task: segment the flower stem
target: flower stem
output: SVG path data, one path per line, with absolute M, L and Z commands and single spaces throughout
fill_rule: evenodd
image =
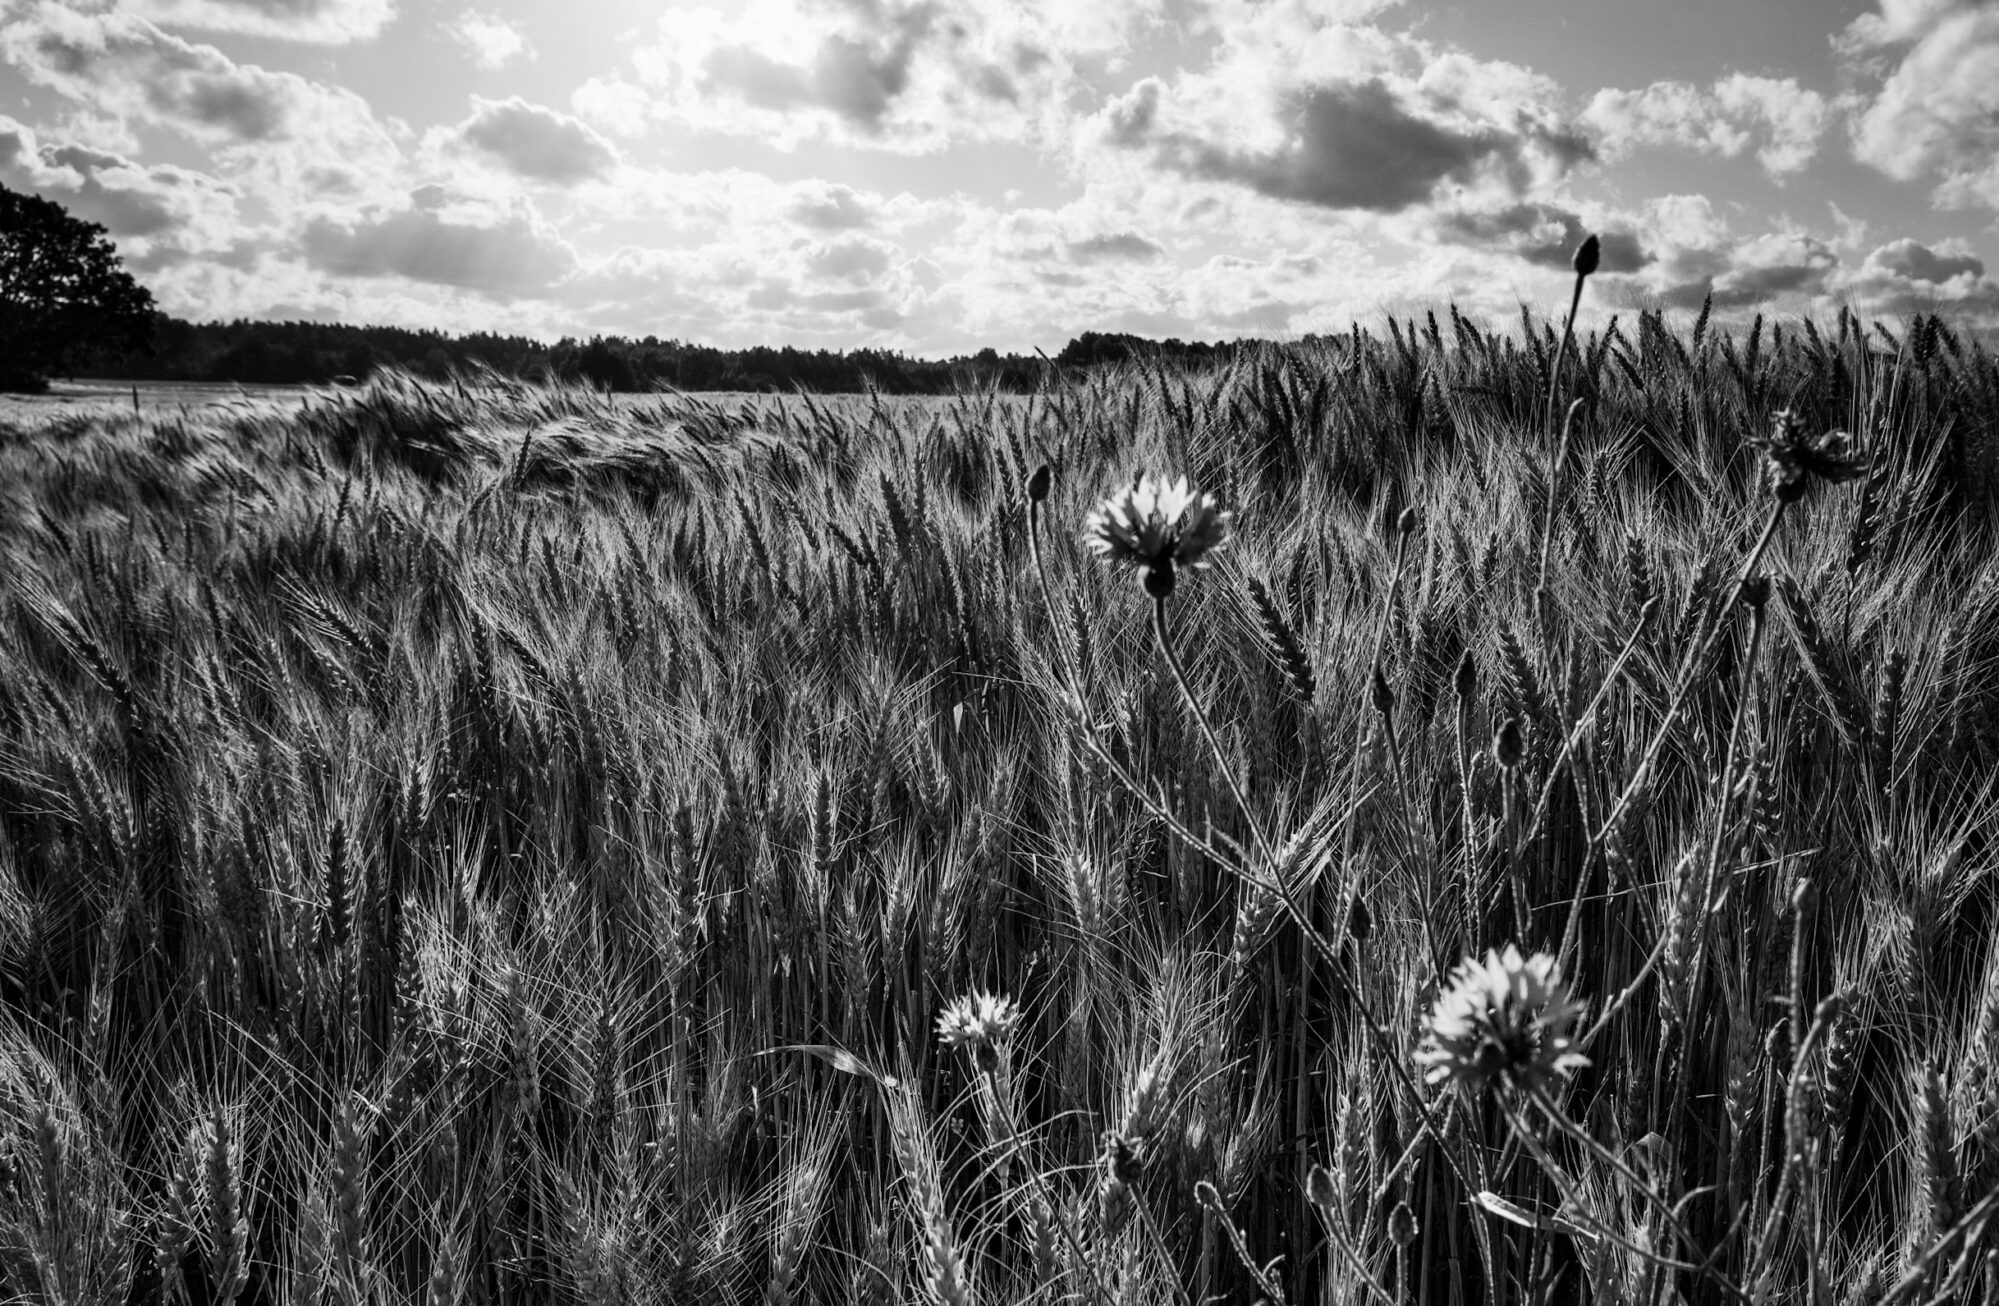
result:
M 1699 669 L 1724 627 L 1718 621 L 1705 626 L 1694 638 L 1688 656 L 1678 669 L 1673 692 L 1664 717 L 1634 772 L 1590 843 L 1599 846 L 1618 823 L 1649 777 L 1650 770 L 1663 750 L 1680 713 L 1690 696 Z M 1785 503 L 1780 499 L 1775 501 L 1762 533 L 1748 554 L 1724 598 L 1723 604 L 1733 604 L 1741 593 L 1744 585 L 1755 572 L 1782 519 Z
M 1249 828 L 1257 850 L 1264 859 L 1274 861 L 1274 852 L 1213 728 L 1194 691 L 1173 643 L 1168 614 L 1168 597 L 1156 595 L 1153 600 L 1153 629 L 1156 640 L 1184 699 L 1197 722 L 1222 774 Z
M 1625 1161 L 1569 1118 L 1541 1086 L 1531 1088 L 1530 1098 L 1552 1124 L 1599 1160 L 1607 1164 L 1637 1193 L 1657 1208 L 1673 1234 L 1688 1248 L 1697 1248 L 1699 1244 L 1680 1219 L 1676 1206 Z M 1712 1277 L 1723 1290 L 1739 1298 L 1746 1295 L 1714 1269 L 1711 1256 L 1697 1265 L 1659 1260 L 1660 1264 L 1683 1270 L 1691 1269 L 1707 1277 Z M 1524 1122 L 1514 1122 L 1509 1112 L 1509 1121 L 1522 1136 L 1522 1140 L 1539 1158 L 1544 1155 L 1537 1140 L 1524 1127 Z

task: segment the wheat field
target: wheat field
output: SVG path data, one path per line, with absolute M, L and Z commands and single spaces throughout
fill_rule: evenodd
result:
M 72 415 L 0 427 L 0 1296 L 33 1302 L 1291 1303 L 1999 1303 L 1999 954 L 1994 947 L 1999 711 L 1999 360 L 1940 321 L 1671 325 L 1649 313 L 1560 349 L 1560 322 L 1474 323 L 1451 312 L 1278 348 L 1205 372 L 1142 362 L 949 401 L 619 402 L 582 390 L 381 380 L 286 411 Z M 1180 477 L 1234 515 L 1227 543 L 1160 598 L 1084 545 L 1091 511 L 1145 474 Z M 1482 981 L 1498 996 L 1458 1011 L 1519 1036 L 1449 1050 L 1444 1013 Z

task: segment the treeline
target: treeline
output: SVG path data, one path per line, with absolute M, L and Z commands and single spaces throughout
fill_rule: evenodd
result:
M 1243 343 L 1154 341 L 1127 334 L 1084 332 L 1054 356 L 1003 354 L 988 348 L 968 356 L 923 360 L 887 350 L 832 351 L 760 346 L 736 351 L 651 336 L 635 340 L 622 337 L 564 338 L 551 345 L 528 337 L 479 333 L 457 336 L 435 331 L 325 323 L 244 321 L 196 323 L 159 315 L 150 351 L 97 362 L 88 374 L 115 380 L 236 382 L 248 384 L 323 384 L 349 379 L 360 381 L 378 369 L 397 368 L 435 379 L 481 367 L 529 381 L 583 381 L 615 392 L 660 390 L 781 392 L 856 393 L 871 389 L 900 394 L 948 393 L 968 384 L 1018 391 L 1034 388 L 1048 366 L 1087 367 L 1142 356 L 1202 363 L 1230 357 Z

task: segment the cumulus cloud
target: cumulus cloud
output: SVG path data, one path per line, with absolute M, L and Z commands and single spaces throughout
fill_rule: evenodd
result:
M 1643 146 L 1671 145 L 1729 157 L 1741 156 L 1755 142 L 1758 161 L 1773 177 L 1796 173 L 1811 161 L 1832 118 L 1833 107 L 1824 95 L 1801 86 L 1794 78 L 1775 79 L 1735 73 L 1702 90 L 1687 82 L 1661 81 L 1636 91 L 1605 88 L 1596 93 L 1582 117 L 1599 135 L 1599 142 L 1606 156 L 1623 157 Z
M 888 269 L 897 250 L 894 246 L 884 241 L 855 237 L 816 247 L 806 256 L 805 265 L 818 277 L 838 281 L 867 283 L 873 281 Z
M 1065 126 L 1078 64 L 1110 57 L 1125 46 L 1135 25 L 1160 12 L 1164 0 L 1108 0 L 1083 6 L 1064 0 L 755 0 L 731 13 L 710 9 L 678 10 L 661 22 L 660 40 L 633 53 L 633 75 L 648 93 L 647 115 L 717 131 L 752 134 L 787 147 L 809 138 L 921 152 L 966 139 L 1054 140 Z M 578 92 L 604 118 L 628 118 L 635 106 L 621 79 L 612 77 Z
M 446 138 L 502 165 L 518 177 L 560 185 L 570 185 L 608 174 L 618 163 L 617 152 L 599 135 L 583 122 L 545 106 L 532 104 L 516 96 L 500 101 L 474 96 L 472 115 L 448 133 Z
M 1520 203 L 1494 209 L 1447 211 L 1438 215 L 1437 228 L 1440 238 L 1450 243 L 1503 251 L 1536 267 L 1563 270 L 1571 267 L 1575 250 L 1589 233 L 1599 237 L 1601 272 L 1608 274 L 1635 272 L 1654 260 L 1633 231 L 1586 225 L 1578 213 L 1549 203 Z
M 1826 290 L 1828 278 L 1839 266 L 1840 258 L 1827 242 L 1808 233 L 1771 233 L 1743 242 L 1732 250 L 1729 269 L 1714 280 L 1711 288 L 1715 305 L 1727 308 L 1763 303 L 1784 295 L 1813 295 Z
M 788 209 L 793 220 L 807 228 L 823 231 L 834 231 L 864 228 L 873 223 L 874 209 L 851 187 L 821 182 L 805 184 L 799 188 Z
M 142 165 L 117 154 L 70 142 L 41 141 L 32 128 L 0 114 L 0 183 L 54 200 L 79 217 L 103 225 L 132 262 L 173 260 L 194 253 L 223 253 L 236 241 L 236 196 L 231 188 L 202 174 L 173 165 Z
M 391 0 L 133 0 L 124 6 L 125 11 L 161 24 L 302 42 L 337 44 L 376 37 L 395 15 Z
M 655 96 L 644 88 L 618 77 L 592 77 L 571 93 L 570 106 L 578 116 L 600 130 L 614 136 L 629 139 L 641 136 L 649 129 Z
M 534 57 L 535 52 L 518 25 L 491 12 L 468 9 L 459 14 L 446 28 L 453 38 L 465 51 L 475 66 L 486 71 L 497 71 L 515 62 Z
M 1214 64 L 1201 72 L 1145 79 L 1104 105 L 1094 122 L 1097 139 L 1115 150 L 1139 152 L 1155 166 L 1197 180 L 1232 184 L 1271 198 L 1336 210 L 1388 215 L 1443 199 L 1517 200 L 1543 190 L 1593 155 L 1593 145 L 1559 112 L 1559 88 L 1527 69 L 1435 47 L 1414 37 L 1329 20 L 1324 9 L 1346 12 L 1354 7 L 1287 3 L 1232 8 Z
M 1072 241 L 1067 244 L 1066 251 L 1072 262 L 1089 265 L 1109 263 L 1151 262 L 1164 256 L 1166 252 L 1161 245 L 1135 232 L 1121 231 Z
M 1167 165 L 1203 179 L 1238 182 L 1268 196 L 1331 208 L 1394 212 L 1428 200 L 1443 181 L 1471 185 L 1482 172 L 1516 173 L 1534 143 L 1531 136 L 1484 123 L 1440 119 L 1409 103 L 1380 77 L 1355 84 L 1307 87 L 1290 93 L 1278 106 L 1279 115 L 1295 123 L 1295 136 L 1274 149 L 1246 148 L 1180 134 L 1164 134 L 1154 141 L 1157 157 Z
M 212 148 L 219 171 L 230 174 L 260 174 L 294 201 L 303 193 L 360 196 L 401 164 L 400 150 L 360 96 L 292 74 L 234 62 L 214 47 L 190 43 L 128 13 L 93 14 L 45 3 L 0 25 L 0 58 L 87 112 L 119 123 L 174 130 Z
M 1941 311 L 1963 320 L 1989 320 L 1999 309 L 1999 287 L 1986 276 L 1984 263 L 1961 245 L 1947 242 L 1933 248 L 1907 237 L 1879 245 L 1861 258 L 1857 249 L 1841 253 L 1842 240 L 1797 228 L 1738 235 L 1704 196 L 1671 196 L 1651 202 L 1631 217 L 1635 227 L 1645 232 L 1653 259 L 1634 274 L 1608 277 L 1606 293 L 1642 304 L 1694 310 L 1710 299 L 1716 311 L 1729 316 L 1775 310 L 1825 317 L 1846 305 L 1868 315 Z
M 1958 248 L 1930 248 L 1906 237 L 1872 249 L 1850 281 L 1851 292 L 1872 312 L 1907 315 L 1919 312 L 1940 312 L 1959 318 L 1988 316 L 1999 311 L 1999 285 L 1986 275 L 1984 261 Z
M 212 46 L 191 44 L 129 14 L 89 14 L 46 2 L 29 16 L 0 26 L 0 53 L 33 80 L 93 109 L 127 118 L 146 115 L 212 141 L 269 139 L 288 127 L 301 78 L 234 63 Z
M 323 217 L 312 222 L 303 231 L 302 246 L 306 261 L 316 269 L 341 277 L 397 277 L 471 290 L 497 297 L 546 294 L 577 270 L 576 251 L 522 198 L 501 206 L 467 202 L 431 186 L 413 194 L 409 207 L 345 222 Z
M 1844 32 L 1840 48 L 1857 69 L 1881 73 L 1883 81 L 1853 122 L 1853 145 L 1855 157 L 1898 180 L 1933 179 L 1936 199 L 1946 205 L 1999 207 L 1999 6 L 1972 0 L 1881 0 L 1881 10 L 1856 19 Z
M 1983 261 L 1968 253 L 1932 249 L 1912 239 L 1904 238 L 1876 248 L 1867 255 L 1866 266 L 1912 281 L 1942 284 L 1961 278 L 1982 279 L 1986 270 Z

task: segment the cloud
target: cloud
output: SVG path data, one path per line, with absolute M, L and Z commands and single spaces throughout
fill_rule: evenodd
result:
M 788 210 L 793 220 L 805 227 L 821 231 L 835 231 L 865 228 L 873 223 L 873 209 L 861 196 L 848 186 L 820 182 L 805 184 L 799 189 Z
M 0 114 L 0 183 L 53 200 L 78 217 L 104 225 L 130 263 L 155 265 L 196 254 L 223 255 L 239 240 L 237 196 L 230 187 L 198 172 L 172 165 L 142 165 L 117 154 L 76 144 L 40 140 L 32 128 Z
M 412 194 L 410 208 L 344 223 L 321 217 L 307 225 L 302 235 L 303 252 L 310 267 L 341 277 L 397 277 L 472 290 L 495 297 L 545 295 L 575 272 L 579 258 L 558 232 L 519 197 L 502 206 L 460 202 L 437 187 L 429 187 Z
M 1123 231 L 1069 242 L 1065 248 L 1072 262 L 1087 265 L 1110 263 L 1150 262 L 1164 256 L 1166 252 L 1161 245 L 1135 232 Z
M 960 140 L 1053 141 L 1065 132 L 1080 65 L 1116 56 L 1137 26 L 1162 12 L 1165 0 L 1104 0 L 1084 6 L 1069 0 L 752 0 L 734 11 L 679 9 L 661 21 L 659 41 L 633 51 L 632 74 L 648 93 L 647 116 L 710 131 L 756 136 L 788 148 L 810 139 L 920 153 Z M 635 106 L 616 75 L 579 90 L 592 112 L 627 120 Z
M 1266 196 L 1329 208 L 1393 213 L 1430 200 L 1445 181 L 1469 187 L 1483 176 L 1503 177 L 1508 190 L 1520 190 L 1531 167 L 1529 155 L 1547 148 L 1566 161 L 1586 156 L 1587 149 L 1578 138 L 1553 136 L 1442 116 L 1412 103 L 1379 77 L 1356 83 L 1313 86 L 1290 91 L 1277 105 L 1277 116 L 1291 124 L 1293 135 L 1274 148 L 1258 149 L 1209 140 L 1181 132 L 1145 132 L 1156 111 L 1156 91 L 1142 86 L 1137 103 L 1127 100 L 1115 106 L 1109 122 L 1118 142 L 1147 141 L 1160 164 L 1196 178 L 1242 184 Z
M 1210 0 L 1220 44 L 1209 68 L 1144 79 L 1103 105 L 1086 132 L 1098 149 L 1126 153 L 1172 175 L 1242 188 L 1268 198 L 1353 214 L 1395 214 L 1434 202 L 1494 204 L 1538 196 L 1595 154 L 1589 139 L 1561 112 L 1559 87 L 1517 64 L 1477 59 L 1406 34 L 1337 20 L 1379 7 L 1278 0 L 1265 4 Z
M 1933 34 L 1968 6 L 1960 0 L 1880 0 L 1880 12 L 1861 15 L 1853 21 L 1837 42 L 1850 54 L 1859 55 L 1867 48 L 1922 40 Z
M 1635 225 L 1646 232 L 1657 258 L 1640 273 L 1621 281 L 1623 291 L 1668 307 L 1694 310 L 1711 298 L 1714 309 L 1729 315 L 1776 308 L 1824 316 L 1845 302 L 1867 311 L 1879 311 L 1880 291 L 1907 278 L 1884 264 L 1857 267 L 1842 257 L 1835 242 L 1814 232 L 1793 228 L 1737 236 L 1704 196 L 1670 196 L 1650 202 L 1635 218 Z M 1912 242 L 1896 242 L 1881 259 L 1917 258 L 1904 244 L 1922 250 Z
M 1839 48 L 1856 70 L 1881 74 L 1884 81 L 1852 123 L 1854 156 L 1898 181 L 1935 180 L 1934 198 L 1944 205 L 1999 207 L 1999 6 L 1955 0 L 1882 0 L 1882 11 L 1857 18 L 1842 35 Z
M 126 13 L 90 14 L 47 2 L 0 25 L 0 57 L 90 114 L 121 126 L 171 129 L 211 148 L 216 171 L 232 177 L 255 176 L 287 204 L 296 204 L 310 194 L 361 199 L 401 166 L 400 149 L 363 99 L 347 90 L 315 83 L 297 75 L 234 62 L 213 46 L 192 44 Z
M 889 267 L 898 248 L 885 242 L 863 238 L 851 238 L 814 248 L 805 260 L 806 267 L 818 277 L 847 282 L 872 282 Z
M 1833 106 L 1822 94 L 1802 87 L 1794 78 L 1774 79 L 1737 73 L 1721 79 L 1704 91 L 1687 82 L 1662 81 L 1635 91 L 1604 89 L 1595 93 L 1582 118 L 1599 136 L 1600 145 L 1607 157 L 1624 158 L 1640 147 L 1670 145 L 1728 157 L 1740 157 L 1753 142 L 1761 141 L 1756 158 L 1773 177 L 1796 173 L 1811 161 L 1832 118 Z
M 1947 249 L 1933 249 L 1906 237 L 1872 249 L 1849 282 L 1849 290 L 1870 312 L 1908 316 L 1920 312 L 1939 312 L 1959 321 L 1999 315 L 1999 286 L 1986 275 L 1984 262 L 1971 254 Z
M 392 0 L 134 0 L 123 6 L 125 12 L 160 24 L 310 43 L 339 44 L 377 37 L 395 15 Z
M 1867 256 L 1866 266 L 1909 280 L 1940 284 L 1962 277 L 1978 280 L 1984 276 L 1985 266 L 1981 259 L 1967 253 L 1938 252 L 1912 239 L 1905 238 L 1878 247 Z
M 473 96 L 473 114 L 449 133 L 446 140 L 458 142 L 497 162 L 519 177 L 563 186 L 608 175 L 618 164 L 617 152 L 588 125 L 558 111 L 529 103 L 516 95 L 501 102 Z
M 1600 240 L 1600 270 L 1607 274 L 1636 272 L 1654 260 L 1634 231 L 1588 227 L 1578 213 L 1547 203 L 1521 203 L 1496 209 L 1449 211 L 1438 215 L 1437 226 L 1440 238 L 1447 242 L 1503 251 L 1534 266 L 1558 270 L 1571 269 L 1576 248 L 1593 230 Z
M 1771 233 L 1739 244 L 1731 253 L 1731 268 L 1715 279 L 1712 288 L 1715 305 L 1725 308 L 1759 304 L 1783 295 L 1812 295 L 1826 290 L 1828 278 L 1840 264 L 1840 258 L 1827 242 L 1806 233 Z
M 475 66 L 484 71 L 497 71 L 514 62 L 534 58 L 536 53 L 518 25 L 491 12 L 468 9 L 459 13 L 446 29 L 457 43 L 465 50 Z
M 753 107 L 783 111 L 806 107 L 828 110 L 844 123 L 869 135 L 878 134 L 889 105 L 906 89 L 916 41 L 929 22 L 921 10 L 912 13 L 910 22 L 884 39 L 863 41 L 838 33 L 828 35 L 804 65 L 781 62 L 748 45 L 725 45 L 709 52 L 701 65 L 706 89 L 738 97 Z
M 570 105 L 580 118 L 602 131 L 627 140 L 642 136 L 648 129 L 656 97 L 644 88 L 617 77 L 592 77 L 571 93 Z
M 212 141 L 263 140 L 280 134 L 289 124 L 301 78 L 236 64 L 213 47 L 190 44 L 128 14 L 92 15 L 44 3 L 32 16 L 0 26 L 0 53 L 34 80 L 84 105 L 123 117 L 147 116 Z

